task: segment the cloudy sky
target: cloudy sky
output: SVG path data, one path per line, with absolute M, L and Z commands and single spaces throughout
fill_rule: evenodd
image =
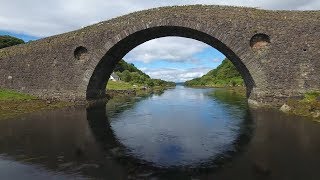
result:
M 73 30 L 115 17 L 139 10 L 162 6 L 193 4 L 206 4 L 227 5 L 244 6 L 275 10 L 320 10 L 320 0 L 123 0 L 119 1 L 109 0 L 12 0 L 0 0 L 0 35 L 7 34 L 22 38 L 26 41 L 33 40 Z M 153 40 L 139 46 L 125 56 L 125 60 L 134 64 L 152 77 L 179 82 L 201 76 L 210 70 L 220 64 L 224 56 L 216 50 L 205 44 L 194 40 L 176 37 L 169 38 L 167 37 Z

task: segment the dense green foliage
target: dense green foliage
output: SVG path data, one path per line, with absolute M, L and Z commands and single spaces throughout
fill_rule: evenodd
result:
M 131 64 L 128 63 L 123 60 L 120 60 L 116 66 L 114 70 L 116 72 L 122 72 L 126 70 L 130 72 L 135 72 L 142 76 L 146 77 L 147 78 L 151 78 L 146 74 L 144 73 L 140 70 L 134 66 L 135 65 L 131 63 Z
M 186 81 L 185 84 L 187 86 L 203 86 L 214 87 L 218 87 L 233 86 L 231 87 L 238 86 L 243 86 L 244 84 L 243 80 L 240 74 L 230 60 L 226 59 L 224 60 L 223 60 L 222 64 L 217 67 L 217 68 L 210 71 L 205 75 L 199 78 L 196 78 L 189 81 Z
M 20 44 L 24 44 L 25 42 L 21 39 L 6 35 L 4 36 L 0 36 L 0 49 L 7 47 L 8 47 Z
M 116 73 L 120 78 L 123 81 L 131 84 L 140 85 L 151 87 L 158 86 L 175 86 L 175 83 L 173 82 L 169 82 L 159 79 L 154 79 L 150 78 L 147 74 L 144 73 L 133 65 L 133 64 L 126 63 L 124 60 L 120 60 L 120 61 L 116 66 L 114 71 L 116 72 Z

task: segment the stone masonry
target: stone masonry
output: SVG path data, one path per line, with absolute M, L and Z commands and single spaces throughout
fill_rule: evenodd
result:
M 142 43 L 152 39 L 168 36 L 177 36 L 195 39 L 208 44 L 225 54 L 235 65 L 245 80 L 249 101 L 257 103 L 280 102 L 288 97 L 300 96 L 307 91 L 320 90 L 320 11 L 270 11 L 250 8 L 219 6 L 209 6 L 195 5 L 190 6 L 164 7 L 137 12 L 109 20 L 74 31 L 42 39 L 22 45 L 6 48 L 0 50 L 0 88 L 14 89 L 21 92 L 28 93 L 44 98 L 52 98 L 71 101 L 103 98 L 105 94 L 107 81 L 116 63 L 133 48 Z

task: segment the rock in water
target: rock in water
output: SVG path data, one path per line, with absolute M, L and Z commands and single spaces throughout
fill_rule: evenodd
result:
M 289 112 L 291 109 L 291 107 L 286 104 L 283 104 L 280 109 L 281 111 L 285 112 Z

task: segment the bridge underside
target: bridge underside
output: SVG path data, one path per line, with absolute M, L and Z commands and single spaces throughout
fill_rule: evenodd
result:
M 0 50 L 0 87 L 19 91 L 36 95 L 43 98 L 52 98 L 73 101 L 104 98 L 106 90 L 106 83 L 116 64 L 125 54 L 138 45 L 152 39 L 168 36 L 177 36 L 195 39 L 206 43 L 219 50 L 231 60 L 243 77 L 247 88 L 247 94 L 251 102 L 266 103 L 280 103 L 288 97 L 299 96 L 306 92 L 320 89 L 320 63 L 319 59 L 320 49 L 320 11 L 268 11 L 249 8 L 242 8 L 218 6 L 197 6 L 167 7 L 141 11 L 83 28 L 79 30 L 47 38 L 21 45 Z

